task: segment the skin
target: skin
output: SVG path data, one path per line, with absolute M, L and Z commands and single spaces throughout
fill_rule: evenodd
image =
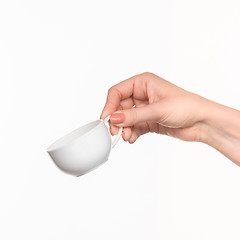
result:
M 107 99 L 100 118 L 102 119 L 111 114 L 110 122 L 112 136 L 118 133 L 118 127 L 123 127 L 123 132 L 122 136 L 124 140 L 133 143 L 142 135 L 149 132 L 163 134 L 186 141 L 193 141 L 205 143 L 219 151 L 235 163 L 240 166 L 240 111 L 217 103 L 185 90 L 152 73 L 147 72 L 132 77 L 117 84 L 109 89 Z

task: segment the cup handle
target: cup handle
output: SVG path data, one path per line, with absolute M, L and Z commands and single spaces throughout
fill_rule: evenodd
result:
M 112 148 L 116 145 L 120 138 L 121 137 L 123 128 L 121 127 L 120 127 L 117 135 L 113 141 L 112 142 Z M 108 128 L 109 130 L 110 127 L 108 122 L 110 118 L 111 115 L 108 115 L 103 121 Z

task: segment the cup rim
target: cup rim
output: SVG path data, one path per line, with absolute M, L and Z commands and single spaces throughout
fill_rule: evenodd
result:
M 100 119 L 88 123 L 66 134 L 59 138 L 50 145 L 46 150 L 48 153 L 59 149 L 63 147 L 65 147 L 79 139 L 88 135 L 102 123 L 104 122 L 102 121 L 104 120 Z M 70 137 L 72 135 L 76 132 L 77 132 L 81 129 L 86 128 L 87 126 L 92 124 L 96 122 L 97 123 L 99 123 L 88 131 L 78 136 L 76 136 L 71 139 L 67 141 L 66 138 Z

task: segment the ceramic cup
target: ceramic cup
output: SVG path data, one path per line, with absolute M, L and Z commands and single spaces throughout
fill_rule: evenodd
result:
M 122 128 L 119 128 L 118 134 L 112 142 L 111 136 L 109 130 L 109 123 L 110 115 L 103 120 L 101 119 L 87 124 L 69 133 L 58 140 L 52 144 L 46 149 L 48 153 L 54 162 L 57 166 L 59 168 L 66 173 L 76 176 L 80 176 L 94 169 L 100 165 L 107 161 L 112 148 L 116 145 L 120 138 L 122 133 Z

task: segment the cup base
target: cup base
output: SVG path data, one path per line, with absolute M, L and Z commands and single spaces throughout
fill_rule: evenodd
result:
M 74 177 L 80 177 L 96 169 L 108 161 L 108 157 L 106 160 L 107 161 L 105 161 L 101 163 L 95 167 L 83 173 L 84 174 L 77 175 Z

